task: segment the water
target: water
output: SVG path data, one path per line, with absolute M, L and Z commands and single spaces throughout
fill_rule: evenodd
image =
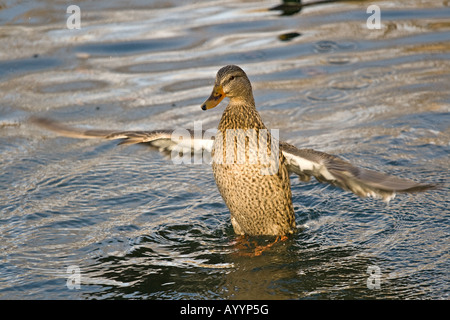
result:
M 381 10 L 381 30 L 369 30 L 366 25 L 368 3 L 355 1 L 306 6 L 299 13 L 283 15 L 281 11 L 266 10 L 280 4 L 274 1 L 185 1 L 77 2 L 81 9 L 81 30 L 66 29 L 66 3 L 9 1 L 0 12 L 0 187 L 0 299 L 448 299 L 449 239 L 448 215 L 450 68 L 450 10 L 446 1 L 417 1 L 376 1 Z M 85 128 L 149 129 L 191 128 L 201 119 L 203 129 L 216 128 L 224 105 L 204 113 L 199 106 L 210 93 L 217 69 L 231 63 L 242 66 L 253 83 L 257 106 L 268 128 L 279 128 L 281 138 L 293 144 L 339 155 L 358 165 L 421 181 L 443 183 L 442 189 L 422 194 L 397 196 L 391 203 L 364 199 L 315 181 L 305 184 L 292 177 L 292 188 L 298 231 L 293 237 L 252 258 L 233 234 L 228 211 L 215 186 L 209 165 L 173 165 L 169 159 L 145 146 L 118 146 L 112 141 L 80 140 L 58 137 L 26 122 L 31 115 L 46 116 Z M 249 239 L 263 243 L 268 239 Z

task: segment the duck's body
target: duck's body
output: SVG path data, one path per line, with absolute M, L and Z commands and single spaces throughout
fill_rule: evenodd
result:
M 284 142 L 277 141 L 264 124 L 256 109 L 250 82 L 246 74 L 241 68 L 232 65 L 224 67 L 218 71 L 212 94 L 202 106 L 203 111 L 217 106 L 224 97 L 231 98 L 223 114 L 218 127 L 218 132 L 212 145 L 212 166 L 215 180 L 219 190 L 231 214 L 231 222 L 236 233 L 240 235 L 272 235 L 283 236 L 293 232 L 295 228 L 295 219 L 292 201 L 289 173 L 295 173 L 304 181 L 308 181 L 312 175 L 320 182 L 327 182 L 353 192 L 362 197 L 380 197 L 388 201 L 398 192 L 408 192 L 425 191 L 435 186 L 431 184 L 420 183 L 357 167 L 335 156 L 310 149 L 300 149 Z M 90 138 L 123 139 L 122 143 L 139 143 L 146 142 L 156 146 L 160 149 L 172 150 L 176 147 L 170 130 L 160 131 L 120 131 L 94 130 L 84 131 L 64 126 L 45 119 L 35 119 L 35 122 L 63 135 L 78 138 Z M 203 148 L 210 149 L 211 139 L 203 139 Z M 190 141 L 182 141 L 194 149 L 195 145 Z
M 251 155 L 251 150 L 257 150 L 264 147 L 269 155 L 271 151 L 271 141 L 272 137 L 260 119 L 254 105 L 243 106 L 230 104 L 220 120 L 218 138 L 215 139 L 212 167 L 216 183 L 221 194 L 230 211 L 233 228 L 237 234 L 260 235 L 283 235 L 291 233 L 295 227 L 295 220 L 291 194 L 289 174 L 285 162 L 285 158 L 281 152 L 265 159 L 258 159 L 256 154 Z M 229 117 L 237 110 L 245 110 L 246 120 L 239 117 Z M 239 141 L 245 141 L 245 154 L 241 154 L 238 145 Z M 267 134 L 267 139 L 259 146 L 255 137 L 259 137 Z M 227 154 L 232 152 L 231 161 L 227 159 Z M 275 171 L 270 174 L 265 171 L 271 168 Z M 247 125 L 244 123 L 249 119 L 254 120 Z

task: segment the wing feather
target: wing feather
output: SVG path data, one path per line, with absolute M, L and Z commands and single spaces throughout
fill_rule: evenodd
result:
M 191 147 L 192 151 L 203 150 L 211 151 L 212 147 L 213 139 L 198 139 L 192 130 L 166 130 L 144 131 L 128 131 L 106 130 L 85 130 L 78 128 L 70 127 L 47 118 L 32 118 L 31 122 L 60 135 L 73 138 L 95 139 L 120 140 L 119 145 L 126 145 L 142 143 L 147 143 L 161 151 L 172 151 L 176 147 L 181 150 Z
M 320 182 L 326 182 L 352 192 L 361 197 L 368 197 L 381 198 L 385 201 L 388 201 L 394 197 L 397 192 L 417 192 L 435 188 L 436 186 L 432 184 L 420 183 L 410 180 L 401 178 L 375 171 L 357 167 L 346 161 L 336 156 L 310 149 L 300 149 L 284 142 L 280 142 L 280 147 L 286 159 L 287 167 L 290 172 L 298 174 L 301 180 L 309 180 L 312 175 Z

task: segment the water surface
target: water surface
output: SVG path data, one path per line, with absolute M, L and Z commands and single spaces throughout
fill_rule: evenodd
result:
M 66 29 L 66 4 L 49 1 L 31 2 L 9 1 L 0 12 L 0 266 L 0 299 L 448 299 L 449 241 L 448 211 L 450 70 L 450 10 L 446 1 L 370 1 L 381 8 L 381 29 L 370 30 L 366 26 L 368 1 L 338 2 L 307 6 L 293 15 L 270 9 L 280 4 L 276 1 L 129 1 L 77 1 L 82 13 L 80 30 Z M 200 119 L 203 129 L 216 128 L 226 102 L 205 113 L 199 106 L 210 93 L 217 69 L 227 64 L 238 64 L 247 72 L 253 84 L 257 106 L 268 128 L 280 129 L 280 138 L 300 147 L 311 148 L 342 156 L 355 164 L 419 181 L 443 183 L 443 188 L 423 194 L 399 195 L 388 204 L 371 199 L 361 199 L 351 194 L 317 182 L 303 183 L 292 175 L 292 188 L 298 233 L 255 258 L 247 256 L 232 231 L 228 210 L 218 192 L 209 166 L 205 164 L 177 165 L 148 146 L 117 146 L 115 141 L 80 140 L 58 137 L 26 122 L 31 115 L 47 116 L 83 128 L 150 130 L 193 127 Z M 81 280 L 79 290 L 66 282 L 79 269 Z M 368 270 L 377 270 L 378 289 Z M 264 244 L 267 239 L 250 239 Z

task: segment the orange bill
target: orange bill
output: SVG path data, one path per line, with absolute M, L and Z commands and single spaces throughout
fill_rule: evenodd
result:
M 215 85 L 212 92 L 210 96 L 201 106 L 202 110 L 207 110 L 215 107 L 222 101 L 225 96 L 225 94 L 221 85 Z

